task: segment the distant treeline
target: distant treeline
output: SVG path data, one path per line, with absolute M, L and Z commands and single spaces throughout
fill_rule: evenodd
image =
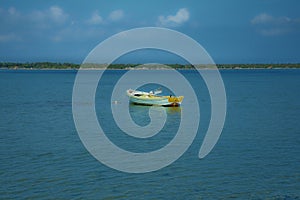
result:
M 82 66 L 80 64 L 68 63 L 60 63 L 46 62 L 24 63 L 4 62 L 0 62 L 0 68 L 15 69 L 78 69 L 81 67 L 80 66 L 86 68 L 103 68 L 107 67 L 107 65 L 103 64 L 85 64 Z M 242 69 L 263 68 L 267 69 L 278 68 L 300 68 L 300 63 L 295 64 L 293 63 L 289 63 L 285 64 L 217 64 L 216 66 L 220 69 Z M 131 69 L 141 65 L 137 64 L 112 64 L 108 66 L 108 70 L 109 69 Z M 168 66 L 175 69 L 193 69 L 195 68 L 191 65 L 177 64 L 167 64 L 167 67 Z M 209 65 L 197 65 L 197 68 L 211 68 L 211 66 Z M 156 67 L 159 69 L 162 65 L 158 66 L 151 66 L 152 69 Z M 145 69 L 148 66 L 144 66 Z
M 67 63 L 61 63 L 43 62 L 27 63 L 23 63 L 5 62 L 0 62 L 0 68 L 17 69 L 76 69 L 80 67 L 81 66 L 77 64 Z

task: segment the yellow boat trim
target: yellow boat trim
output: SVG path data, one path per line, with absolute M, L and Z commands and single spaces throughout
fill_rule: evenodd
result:
M 168 98 L 168 102 L 177 103 L 183 102 L 182 101 L 184 97 L 185 96 L 174 97 L 176 96 L 169 96 Z

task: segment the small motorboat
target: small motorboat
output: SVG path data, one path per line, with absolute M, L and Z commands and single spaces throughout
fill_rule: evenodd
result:
M 130 89 L 126 91 L 129 98 L 129 101 L 134 104 L 144 105 L 153 106 L 151 105 L 164 106 L 180 106 L 181 103 L 184 97 L 182 96 L 178 96 L 178 97 L 170 95 L 171 96 L 163 96 L 157 95 L 163 92 L 159 89 L 154 91 L 146 92 Z

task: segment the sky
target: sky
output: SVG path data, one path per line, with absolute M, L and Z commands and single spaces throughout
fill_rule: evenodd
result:
M 249 1 L 235 0 L 199 0 L 171 1 L 155 0 L 151 1 L 131 0 L 114 0 L 110 1 L 98 0 L 81 1 L 77 0 L 53 0 L 49 1 L 27 0 L 0 0 L 0 62 L 40 62 L 44 61 L 55 62 L 66 62 L 81 63 L 92 49 L 109 37 L 120 32 L 134 28 L 149 27 L 160 27 L 169 28 L 184 33 L 202 45 L 216 63 L 300 63 L 300 0 L 253 0 Z M 143 52 L 127 56 L 122 62 L 139 63 L 151 61 L 151 52 Z M 161 60 L 157 56 L 155 62 L 173 63 L 180 62 L 176 58 L 169 55 L 161 55 Z

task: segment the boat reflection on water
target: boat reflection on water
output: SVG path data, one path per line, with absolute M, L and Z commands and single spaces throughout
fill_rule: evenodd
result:
M 164 107 L 166 110 L 167 114 L 178 114 L 179 113 L 180 114 L 182 110 L 182 107 L 176 106 L 178 107 Z
M 142 113 L 140 114 L 144 113 L 146 114 L 150 111 L 148 110 L 153 106 L 138 105 L 139 104 L 130 103 L 129 105 L 129 109 L 130 113 Z M 161 106 L 154 106 L 154 107 L 158 108 L 163 109 L 165 110 L 167 114 L 176 114 L 181 113 L 182 107 L 180 106 L 171 106 L 167 107 Z
M 174 121 L 180 121 L 181 115 L 182 107 L 173 107 L 153 106 L 148 106 L 138 105 L 130 103 L 129 106 L 129 112 L 133 120 L 136 123 L 141 126 L 145 126 L 150 123 L 151 120 L 149 115 L 150 111 L 150 107 L 151 109 L 155 109 L 156 114 L 155 117 L 160 118 L 162 119 L 160 120 L 166 120 L 165 116 L 166 118 L 167 116 L 167 121 L 174 123 L 176 122 Z

